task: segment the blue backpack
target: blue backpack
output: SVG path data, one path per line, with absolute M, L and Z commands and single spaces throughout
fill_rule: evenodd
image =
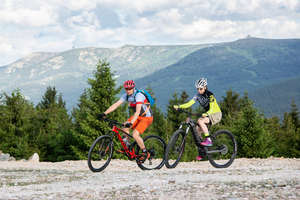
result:
M 137 90 L 137 91 L 134 97 L 134 99 L 136 95 L 140 92 L 144 95 L 152 107 L 154 105 L 155 101 L 154 97 L 153 99 L 151 95 L 148 91 L 147 91 L 143 89 L 139 90 Z M 128 101 L 128 97 L 127 95 L 127 99 Z

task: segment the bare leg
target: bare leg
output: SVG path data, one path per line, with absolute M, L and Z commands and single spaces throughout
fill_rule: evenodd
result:
M 122 130 L 129 134 L 130 134 L 130 129 L 128 128 L 122 128 Z M 122 134 L 128 139 L 126 140 L 129 140 L 129 136 L 126 135 L 126 134 Z
M 208 136 L 209 134 L 209 132 L 206 124 L 210 123 L 209 122 L 209 118 L 207 117 L 203 117 L 205 118 L 200 118 L 198 119 L 198 123 L 200 127 L 196 127 L 198 128 L 199 131 L 200 129 L 199 133 L 202 133 L 203 132 L 205 136 Z
M 200 137 L 203 132 L 200 126 L 196 125 L 198 126 L 196 126 L 198 135 L 199 135 Z
M 146 148 L 145 147 L 142 137 L 141 137 L 139 132 L 135 129 L 133 131 L 133 137 L 136 141 L 139 146 L 142 150 Z

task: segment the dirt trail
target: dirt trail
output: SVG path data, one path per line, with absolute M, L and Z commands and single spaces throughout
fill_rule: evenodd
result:
M 224 169 L 217 169 L 213 167 L 207 161 L 183 163 L 182 161 L 175 169 L 168 169 L 164 166 L 161 170 L 147 171 L 143 171 L 137 166 L 135 162 L 120 160 L 113 160 L 110 164 L 103 172 L 97 173 L 93 173 L 89 171 L 86 161 L 68 161 L 52 163 L 43 162 L 35 163 L 20 161 L 4 161 L 0 162 L 0 199 L 116 199 L 300 199 L 300 159 L 268 158 L 270 159 L 236 159 L 230 168 Z

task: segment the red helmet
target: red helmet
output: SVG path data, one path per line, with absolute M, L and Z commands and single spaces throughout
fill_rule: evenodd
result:
M 133 89 L 135 86 L 135 84 L 133 80 L 129 80 L 125 81 L 123 85 L 125 89 Z

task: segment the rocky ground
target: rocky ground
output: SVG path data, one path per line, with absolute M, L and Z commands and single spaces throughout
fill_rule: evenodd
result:
M 93 173 L 88 169 L 86 161 L 68 161 L 52 163 L 46 162 L 10 161 L 0 161 L 0 199 L 93 199 L 232 199 L 236 200 L 245 199 L 300 199 L 300 159 L 268 158 L 270 159 L 236 159 L 230 167 L 225 169 L 217 169 L 211 166 L 208 161 L 181 163 L 174 169 L 168 169 L 165 167 L 159 170 L 149 171 L 143 171 L 137 166 L 135 162 L 122 160 L 113 160 L 110 164 L 103 172 L 97 173 Z

